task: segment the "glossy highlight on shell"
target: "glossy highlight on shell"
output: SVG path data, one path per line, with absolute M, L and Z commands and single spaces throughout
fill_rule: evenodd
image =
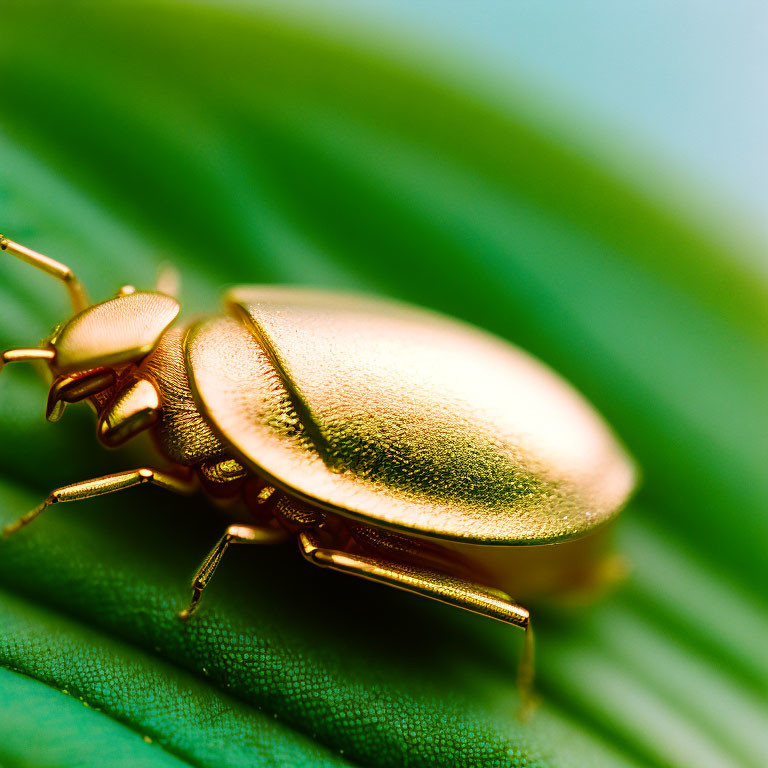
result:
M 335 512 L 419 534 L 486 543 L 545 543 L 582 534 L 612 518 L 625 502 L 635 482 L 632 464 L 600 417 L 573 389 L 547 368 L 513 346 L 469 326 L 426 311 L 386 301 L 291 288 L 262 287 L 233 290 L 226 299 L 237 320 L 204 320 L 191 330 L 187 343 L 188 368 L 195 393 L 220 434 L 258 471 L 289 492 Z

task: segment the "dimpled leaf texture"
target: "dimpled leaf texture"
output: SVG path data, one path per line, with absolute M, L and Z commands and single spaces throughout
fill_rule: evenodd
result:
M 766 761 L 768 653 L 764 557 L 768 526 L 765 460 L 768 304 L 764 282 L 746 271 L 748 245 L 712 235 L 667 196 L 662 179 L 642 191 L 607 170 L 611 162 L 585 137 L 571 141 L 510 85 L 498 101 L 456 84 L 450 66 L 428 71 L 423 58 L 371 49 L 355 32 L 235 6 L 173 3 L 5 3 L 1 7 L 0 227 L 10 236 L 73 266 L 98 300 L 125 283 L 151 287 L 159 264 L 169 260 L 182 271 L 185 315 L 214 310 L 220 288 L 231 283 L 290 282 L 358 289 L 417 302 L 465 318 L 529 349 L 577 384 L 613 423 L 643 468 L 644 486 L 617 525 L 617 545 L 632 569 L 623 585 L 591 608 L 535 604 L 540 705 L 528 724 L 517 721 L 514 679 L 521 637 L 504 625 L 305 564 L 292 543 L 269 550 L 236 549 L 227 558 L 194 620 L 183 626 L 174 617 L 189 596 L 188 579 L 226 522 L 203 498 L 182 499 L 150 487 L 48 510 L 34 525 L 0 544 L 0 766 L 268 766 L 760 766 Z M 98 447 L 87 407 L 71 407 L 57 426 L 44 422 L 45 383 L 30 366 L 4 369 L 0 383 L 0 524 L 13 520 L 59 485 L 144 463 L 141 443 L 110 453 Z M 32 346 L 68 311 L 62 286 L 18 263 L 0 262 L 0 344 Z

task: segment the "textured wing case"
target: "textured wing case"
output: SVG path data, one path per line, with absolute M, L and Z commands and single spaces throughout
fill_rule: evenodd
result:
M 301 289 L 265 287 L 235 289 L 227 298 L 233 317 L 202 321 L 190 331 L 186 346 L 188 372 L 199 402 L 217 430 L 253 468 L 293 494 L 346 515 L 400 529 L 459 540 L 493 543 L 542 543 L 582 534 L 611 518 L 625 502 L 634 484 L 633 466 L 601 418 L 569 385 L 540 363 L 513 346 L 469 326 L 426 311 L 384 301 Z

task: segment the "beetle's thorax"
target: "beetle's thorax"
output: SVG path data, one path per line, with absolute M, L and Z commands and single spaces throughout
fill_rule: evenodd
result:
M 170 461 L 188 466 L 220 459 L 227 455 L 226 447 L 217 437 L 200 411 L 191 390 L 184 357 L 184 341 L 187 329 L 182 327 L 169 330 L 163 337 L 155 350 L 142 364 L 136 375 L 152 384 L 159 396 L 160 406 L 152 431 L 159 449 Z
M 150 431 L 160 452 L 172 463 L 190 466 L 224 457 L 226 453 L 225 447 L 215 435 L 197 407 L 189 383 L 185 366 L 183 344 L 187 328 L 175 327 L 166 331 L 153 351 L 137 365 L 126 366 L 121 369 L 113 369 L 115 380 L 111 387 L 92 396 L 90 400 L 97 414 L 97 436 L 106 447 L 115 447 L 146 431 Z

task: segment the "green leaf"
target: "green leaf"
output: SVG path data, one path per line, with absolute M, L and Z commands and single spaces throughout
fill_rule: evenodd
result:
M 82 706 L 77 702 L 34 680 L 0 668 L 0 701 L 4 715 L 3 741 L 0 745 L 0 759 L 6 768 L 18 768 L 41 765 L 66 765 L 72 762 L 71 745 L 61 741 L 61 733 L 86 735 L 80 746 L 78 764 L 84 766 L 158 766 L 176 768 L 185 764 L 162 750 L 148 748 L 148 744 L 138 735 L 99 713 Z M 29 749 L 29 744 L 35 744 L 35 750 Z
M 745 245 L 716 239 L 658 188 L 653 195 L 607 171 L 608 164 L 551 131 L 513 86 L 497 105 L 398 55 L 372 54 L 362 44 L 257 10 L 182 3 L 5 3 L 0 57 L 5 131 L 0 135 L 0 224 L 11 237 L 72 265 L 98 299 L 125 283 L 150 286 L 160 261 L 172 261 L 183 271 L 186 314 L 214 310 L 219 287 L 233 282 L 299 282 L 363 289 L 430 305 L 492 329 L 541 356 L 585 391 L 616 427 L 644 469 L 644 488 L 618 524 L 617 546 L 634 568 L 624 587 L 594 607 L 535 606 L 542 705 L 528 724 L 517 722 L 514 677 L 520 639 L 510 628 L 378 586 L 311 569 L 292 546 L 232 553 L 211 587 L 197 620 L 181 626 L 174 614 L 186 602 L 188 578 L 225 523 L 204 499 L 177 499 L 147 488 L 50 510 L 28 529 L 0 545 L 0 666 L 0 704 L 0 762 L 11 765 L 80 765 L 107 753 L 132 764 L 470 766 L 762 765 L 765 753 L 768 626 L 762 584 L 767 527 L 765 458 L 768 306 L 766 284 L 746 271 Z M 98 449 L 87 409 L 71 408 L 57 427 L 44 422 L 45 386 L 30 370 L 8 369 L 0 382 L 0 524 L 28 510 L 54 486 L 143 463 L 140 445 L 111 454 Z M 63 288 L 19 263 L 0 263 L 0 344 L 32 345 L 67 311 Z M 45 725 L 46 739 L 31 739 L 30 717 Z
M 43 683 L 0 669 L 0 699 L 4 712 L 11 716 L 4 724 L 0 755 L 4 765 L 18 763 L 33 765 L 67 764 L 172 766 L 189 765 L 346 765 L 345 761 L 271 716 L 224 693 L 212 696 L 209 685 L 161 659 L 50 610 L 2 593 L 0 597 L 0 615 L 4 629 L 3 658 L 12 661 L 13 667 Z M 88 704 L 87 708 L 62 693 Z M 33 754 L 29 749 L 29 743 L 37 744 Z M 68 688 L 59 693 L 63 680 Z M 69 743 L 60 737 L 67 733 Z

